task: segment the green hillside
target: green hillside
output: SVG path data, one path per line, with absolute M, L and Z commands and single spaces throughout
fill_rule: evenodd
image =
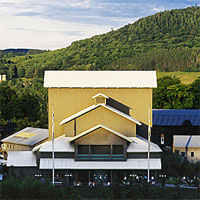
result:
M 158 72 L 157 74 L 157 78 L 160 78 L 166 76 L 175 77 L 179 78 L 182 83 L 185 84 L 190 84 L 195 81 L 199 76 L 200 78 L 200 72 Z
M 8 78 L 23 77 L 43 77 L 43 72 L 48 69 L 71 70 L 155 70 L 168 72 L 169 71 L 183 71 L 191 72 L 200 71 L 200 7 L 190 7 L 185 9 L 179 9 L 168 11 L 158 13 L 148 17 L 142 18 L 132 24 L 128 24 L 120 29 L 79 41 L 74 42 L 68 47 L 61 49 L 36 55 L 28 55 L 16 57 L 10 59 L 1 64 L 1 73 L 6 73 Z

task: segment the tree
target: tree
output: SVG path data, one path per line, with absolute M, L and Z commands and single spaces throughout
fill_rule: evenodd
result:
M 21 65 L 18 69 L 18 77 L 24 77 L 25 75 L 25 71 L 23 67 Z
M 194 97 L 193 104 L 193 108 L 198 109 L 200 109 L 200 77 L 198 77 L 191 85 L 191 92 Z
M 191 87 L 183 84 L 175 84 L 177 85 L 172 85 L 168 86 L 165 95 L 166 93 L 166 100 L 164 104 L 164 108 L 169 109 L 191 109 L 193 107 L 193 103 L 194 97 L 190 91 L 189 90 L 190 88 Z
M 156 108 L 161 109 L 165 108 L 165 104 L 167 100 L 166 93 L 168 87 L 172 85 L 176 85 L 181 83 L 181 81 L 177 78 L 175 77 L 165 76 L 158 79 L 158 86 L 157 88 L 153 90 L 153 108 Z

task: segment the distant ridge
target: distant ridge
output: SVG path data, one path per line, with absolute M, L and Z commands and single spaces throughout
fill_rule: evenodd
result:
M 183 71 L 192 72 L 200 71 L 200 7 L 196 6 L 183 9 L 176 9 L 168 11 L 160 12 L 150 16 L 142 18 L 132 24 L 129 24 L 117 30 L 113 30 L 105 34 L 97 35 L 90 38 L 74 42 L 68 47 L 36 55 L 26 55 L 20 58 L 16 57 L 10 60 L 15 64 L 16 68 L 24 68 L 26 77 L 43 77 L 45 70 L 153 70 L 169 72 L 170 71 Z

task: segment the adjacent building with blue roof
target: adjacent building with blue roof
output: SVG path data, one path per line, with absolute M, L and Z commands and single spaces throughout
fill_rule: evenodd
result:
M 200 110 L 194 109 L 181 109 L 183 110 L 175 109 L 154 109 L 153 112 L 153 122 L 152 137 L 152 141 L 156 143 L 161 146 L 172 146 L 173 140 L 173 135 L 200 135 Z

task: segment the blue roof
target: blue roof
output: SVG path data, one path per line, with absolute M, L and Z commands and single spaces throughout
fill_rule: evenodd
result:
M 200 110 L 194 109 L 188 110 L 190 109 L 186 110 L 165 109 L 153 109 L 153 125 L 171 126 L 179 126 L 183 125 L 184 121 L 189 120 L 193 126 L 200 126 Z

